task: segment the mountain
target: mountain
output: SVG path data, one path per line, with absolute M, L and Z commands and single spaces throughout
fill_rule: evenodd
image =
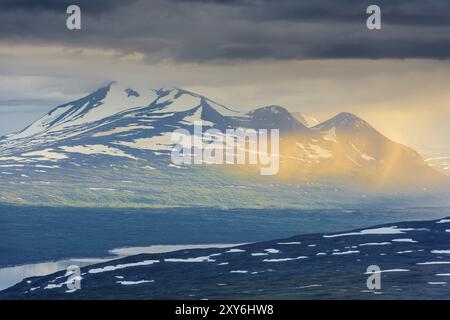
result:
M 304 133 L 308 131 L 307 127 L 302 123 L 286 109 L 280 106 L 269 106 L 256 109 L 246 115 L 252 119 L 247 127 L 258 129 L 280 129 L 285 134 L 289 134 Z
M 450 155 L 449 157 L 450 152 L 446 151 L 442 152 L 438 152 L 434 153 L 429 153 L 425 160 L 429 166 L 435 169 L 444 174 L 449 175 L 450 175 Z
M 81 99 L 57 107 L 22 131 L 17 134 L 8 136 L 2 144 L 0 151 L 4 154 L 17 153 L 18 149 L 22 152 L 50 146 L 58 147 L 67 144 L 72 146 L 74 141 L 111 143 L 120 144 L 120 142 L 133 141 L 137 138 L 158 136 L 163 133 L 173 131 L 173 126 L 187 127 L 197 120 L 203 120 L 207 126 L 213 123 L 219 127 L 227 126 L 225 115 L 231 117 L 240 114 L 198 95 L 179 89 L 166 89 L 137 91 L 113 83 Z M 152 125 L 157 122 L 157 126 Z
M 0 292 L 0 299 L 190 299 L 194 300 L 207 299 L 442 299 L 448 299 L 448 278 L 450 274 L 450 266 L 448 244 L 450 240 L 449 218 L 431 221 L 402 222 L 337 233 L 301 235 L 279 240 L 255 243 L 229 248 L 191 249 L 165 253 L 135 255 L 81 268 L 79 277 L 81 289 L 76 291 L 68 289 L 66 284 L 73 273 L 62 271 L 45 276 L 26 279 L 14 286 Z M 367 288 L 368 277 L 380 274 L 380 289 Z
M 431 183 L 442 179 L 441 175 L 432 170 L 415 150 L 392 141 L 380 133 L 363 120 L 352 114 L 343 112 L 311 129 L 321 134 L 323 139 L 327 141 L 328 147 L 333 155 L 337 168 L 332 168 L 338 172 L 350 175 L 356 172 L 360 176 L 381 186 L 392 185 L 401 185 L 405 186 L 411 183 Z
M 316 118 L 303 114 L 299 112 L 292 112 L 292 115 L 301 123 L 305 126 L 309 128 L 313 127 L 319 124 L 320 123 Z
M 404 188 L 413 185 L 429 186 L 446 180 L 439 174 L 430 168 L 417 152 L 410 148 L 394 142 L 387 138 L 372 127 L 364 120 L 352 114 L 343 112 L 330 119 L 311 128 L 309 135 L 296 135 L 285 137 L 281 149 L 285 157 L 282 161 L 286 169 L 284 173 L 287 176 L 302 176 L 312 180 L 345 182 L 359 187 L 362 185 L 380 188 L 400 186 Z
M 81 99 L 57 107 L 19 133 L 7 136 L 0 144 L 1 159 L 6 160 L 8 155 L 19 155 L 25 157 L 24 162 L 36 162 L 42 160 L 54 160 L 70 158 L 70 153 L 85 153 L 129 157 L 122 155 L 126 152 L 142 154 L 141 149 L 170 151 L 172 147 L 168 135 L 178 128 L 191 130 L 195 121 L 202 121 L 203 127 L 224 130 L 228 128 L 242 128 L 269 129 L 276 128 L 285 133 L 307 131 L 306 127 L 300 123 L 284 108 L 277 106 L 262 107 L 245 114 L 235 111 L 197 94 L 180 89 L 136 90 L 113 83 Z M 97 152 L 83 146 L 100 143 L 102 150 Z M 130 147 L 124 151 L 124 146 Z
M 80 99 L 59 106 L 20 132 L 0 139 L 0 175 L 6 182 L 0 186 L 0 201 L 20 203 L 108 204 L 128 205 L 181 205 L 190 204 L 205 205 L 221 203 L 226 206 L 239 204 L 245 206 L 255 198 L 255 205 L 261 206 L 263 194 L 270 199 L 266 203 L 287 203 L 280 197 L 293 196 L 291 184 L 315 182 L 334 191 L 336 184 L 361 188 L 390 186 L 422 190 L 446 179 L 429 167 L 414 150 L 389 140 L 355 115 L 344 113 L 310 128 L 282 106 L 261 107 L 246 114 L 236 111 L 198 94 L 177 88 L 151 89 L 133 88 L 116 83 L 112 83 Z M 217 129 L 223 132 L 228 128 L 280 129 L 280 171 L 275 177 L 260 177 L 258 167 L 245 166 L 175 165 L 169 160 L 172 149 L 171 134 L 176 129 L 184 129 L 192 132 L 195 121 L 201 121 L 204 129 Z M 244 187 L 245 191 L 233 191 L 228 198 L 219 190 L 227 185 Z M 263 191 L 275 182 L 287 188 L 278 194 Z M 198 189 L 191 198 L 178 195 L 186 188 Z M 124 181 L 133 182 L 126 186 Z

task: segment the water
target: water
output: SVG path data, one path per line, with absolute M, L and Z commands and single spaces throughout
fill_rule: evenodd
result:
M 110 259 L 70 259 L 68 260 L 64 260 L 52 262 L 48 262 L 32 264 L 29 264 L 18 266 L 2 268 L 0 270 L 0 291 L 5 289 L 21 281 L 26 278 L 37 276 L 42 276 L 54 273 L 58 271 L 66 269 L 68 266 L 75 265 L 82 267 L 87 265 L 99 263 L 108 261 Z
M 240 245 L 242 244 L 197 244 L 195 245 L 159 245 L 144 247 L 118 248 L 110 250 L 110 252 L 113 256 L 102 258 L 75 258 L 66 260 L 29 264 L 4 268 L 0 268 L 0 291 L 5 289 L 21 281 L 26 278 L 51 274 L 66 269 L 70 266 L 75 265 L 79 267 L 106 262 L 115 259 L 117 259 L 132 255 L 171 252 L 179 250 L 194 249 L 217 248 L 227 248 Z

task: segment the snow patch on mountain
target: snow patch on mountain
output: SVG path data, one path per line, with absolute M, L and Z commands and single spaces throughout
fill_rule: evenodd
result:
M 450 153 L 450 151 L 441 151 L 441 152 L 429 154 L 425 160 L 428 165 L 443 173 L 447 175 L 450 175 L 450 156 L 447 155 Z
M 318 145 L 310 143 L 306 145 L 301 143 L 296 143 L 296 145 L 300 147 L 303 151 L 303 154 L 306 158 L 314 160 L 321 159 L 325 159 L 332 158 L 333 156 L 332 152 L 329 150 L 325 149 Z
M 183 118 L 183 120 L 179 123 L 190 125 L 194 125 L 195 122 L 201 122 L 201 125 L 210 127 L 214 126 L 214 123 L 213 122 L 202 119 L 202 112 L 203 112 L 201 107 L 200 107 L 196 109 L 194 113 Z
M 367 161 L 375 161 L 375 158 L 363 153 L 361 153 L 361 158 Z
M 157 100 L 157 104 L 169 104 L 160 111 L 162 111 L 170 113 L 174 113 L 187 111 L 200 106 L 201 100 L 199 97 L 181 93 L 178 92 L 178 90 L 172 90 L 168 95 L 161 98 Z
M 68 153 L 76 153 L 88 155 L 99 154 L 112 156 L 129 158 L 134 160 L 138 160 L 138 158 L 128 154 L 119 149 L 103 145 L 80 145 L 76 146 L 64 146 L 58 147 Z
M 124 141 L 118 141 L 114 144 L 126 146 L 131 148 L 147 150 L 159 150 L 170 151 L 174 143 L 171 141 L 172 133 L 170 132 L 166 132 L 161 135 L 151 137 L 147 138 L 142 138 L 134 140 L 130 142 Z
M 53 149 L 44 149 L 46 150 L 42 150 L 30 152 L 22 154 L 22 156 L 26 157 L 37 158 L 36 160 L 41 161 L 50 160 L 48 161 L 67 159 L 67 156 L 63 154 L 55 152 Z
M 332 128 L 324 132 L 322 132 L 323 136 L 323 139 L 327 141 L 336 142 L 336 127 L 333 126 Z
M 106 131 L 104 131 L 93 134 L 93 137 L 101 137 L 108 136 L 120 133 L 134 131 L 132 130 L 143 129 L 154 129 L 154 127 L 150 125 L 129 125 L 131 126 L 119 127 Z
M 315 118 L 311 116 L 309 116 L 299 112 L 293 112 L 292 114 L 294 115 L 297 120 L 305 126 L 309 128 L 311 128 L 319 124 L 320 122 Z

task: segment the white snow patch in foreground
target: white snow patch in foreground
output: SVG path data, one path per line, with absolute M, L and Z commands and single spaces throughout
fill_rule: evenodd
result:
M 367 243 L 359 244 L 359 246 L 376 246 L 389 245 L 392 243 L 388 242 L 374 242 L 370 243 Z
M 397 254 L 401 254 L 410 253 L 414 252 L 414 250 L 406 250 L 404 251 L 398 251 Z
M 366 272 L 365 274 L 383 273 L 392 272 L 408 272 L 411 270 L 407 269 L 385 269 L 387 270 L 383 270 L 372 272 Z
M 146 260 L 144 261 L 135 263 L 121 264 L 117 265 L 107 266 L 100 268 L 91 269 L 87 272 L 93 274 L 112 271 L 123 269 L 131 267 L 146 266 L 161 262 L 158 260 Z
M 108 251 L 110 253 L 119 256 L 126 256 L 142 254 L 167 253 L 181 250 L 198 249 L 223 248 L 227 248 L 244 245 L 246 243 L 240 243 L 238 244 L 203 244 L 181 245 L 155 245 L 143 247 L 132 247 L 116 248 Z M 212 257 L 217 254 L 213 254 Z
M 122 285 L 137 285 L 145 283 L 151 283 L 155 281 L 153 280 L 142 280 L 138 281 L 118 281 L 116 282 Z
M 271 248 L 267 249 L 264 249 L 264 251 L 265 251 L 272 254 L 280 253 L 280 250 L 275 249 Z
M 210 259 L 210 256 L 201 256 L 203 257 L 189 258 L 184 259 L 182 258 L 169 258 L 163 260 L 166 262 L 175 262 L 190 263 L 209 262 L 214 262 L 217 260 Z
M 298 245 L 302 243 L 300 242 L 280 242 L 276 244 L 280 245 Z
M 416 241 L 410 238 L 402 238 L 398 239 L 394 239 L 391 241 L 397 242 L 401 242 L 414 243 L 418 243 L 418 241 Z
M 310 288 L 317 287 L 321 287 L 322 285 L 317 284 L 313 284 L 311 285 L 300 286 L 297 288 L 301 289 Z
M 355 254 L 361 252 L 357 250 L 348 250 L 350 251 L 338 252 L 333 252 L 332 255 L 342 255 Z
M 450 250 L 432 250 L 431 253 L 438 254 L 450 254 Z
M 417 263 L 417 265 L 435 265 L 446 264 L 450 264 L 450 261 L 429 261 L 431 262 L 427 262 Z
M 344 236 L 363 235 L 384 234 L 400 234 L 409 231 L 413 231 L 416 229 L 410 228 L 399 228 L 396 226 L 392 226 L 390 227 L 384 227 L 372 229 L 368 229 L 362 230 L 358 232 L 354 232 L 339 234 L 329 235 L 325 235 L 322 237 L 327 238 L 331 238 Z
M 292 258 L 287 258 L 271 259 L 264 259 L 263 262 L 282 262 L 296 260 L 302 259 L 306 259 L 308 257 L 306 256 L 298 256 L 300 257 Z
M 239 249 L 231 249 L 225 252 L 228 253 L 237 253 L 246 252 L 245 250 Z
M 83 278 L 79 276 L 76 276 L 76 277 L 69 279 L 66 281 L 59 284 L 48 284 L 45 288 L 44 286 L 44 290 L 54 289 L 63 287 L 64 285 L 73 284 L 73 281 L 82 281 Z

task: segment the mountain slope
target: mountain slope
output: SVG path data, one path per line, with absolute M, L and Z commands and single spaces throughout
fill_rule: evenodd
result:
M 292 115 L 301 123 L 305 126 L 309 128 L 313 127 L 319 124 L 320 122 L 316 119 L 313 117 L 303 114 L 299 112 L 293 112 Z
M 74 291 L 67 288 L 66 283 L 72 274 L 64 271 L 41 277 L 30 278 L 0 293 L 0 299 L 207 299 L 448 299 L 448 280 L 450 269 L 449 252 L 447 244 L 450 240 L 448 229 L 450 218 L 432 221 L 395 223 L 331 234 L 316 234 L 295 236 L 287 239 L 249 244 L 229 249 L 194 249 L 158 254 L 142 254 L 81 268 L 81 290 Z M 381 289 L 371 290 L 367 289 L 367 279 L 373 273 L 367 273 L 368 267 L 377 265 L 381 280 Z
M 442 176 L 430 168 L 416 151 L 408 147 L 394 142 L 383 135 L 373 128 L 365 121 L 349 113 L 342 113 L 312 129 L 322 133 L 324 138 L 333 144 L 332 149 L 337 159 L 347 159 L 361 169 L 363 175 L 381 185 L 394 185 L 398 184 L 406 186 L 411 183 L 422 183 L 425 185 L 444 180 Z
M 432 154 L 428 156 L 425 160 L 429 166 L 433 167 L 434 168 L 440 172 L 447 175 L 450 175 L 450 156 L 447 155 L 450 154 L 450 152 L 444 152 L 442 153 Z
M 245 114 L 233 110 L 195 93 L 180 89 L 138 89 L 112 83 L 80 99 L 57 107 L 22 131 L 0 140 L 0 175 L 7 182 L 3 184 L 0 201 L 23 202 L 25 197 L 34 201 L 42 196 L 48 200 L 56 197 L 66 203 L 64 199 L 73 198 L 72 182 L 80 179 L 79 186 L 83 188 L 82 182 L 98 185 L 105 193 L 119 181 L 131 181 L 140 175 L 157 184 L 167 186 L 183 170 L 183 176 L 192 177 L 195 173 L 199 189 L 205 190 L 223 182 L 241 185 L 248 180 L 251 187 L 267 183 L 316 182 L 369 188 L 406 187 L 420 191 L 446 179 L 430 168 L 414 150 L 394 142 L 379 133 L 363 120 L 349 113 L 344 113 L 311 128 L 304 125 L 297 117 L 281 106 L 262 107 Z M 280 129 L 280 169 L 278 174 L 270 179 L 259 177 L 259 166 L 215 166 L 207 165 L 179 166 L 171 163 L 170 155 L 174 145 L 170 138 L 175 129 L 185 129 L 193 134 L 193 124 L 198 121 L 202 122 L 203 130 L 216 129 L 224 133 L 227 128 Z M 23 192 L 24 185 L 36 184 L 50 185 L 58 179 L 58 188 L 70 190 L 59 196 L 56 190 L 35 194 L 35 191 Z M 215 195 L 208 199 L 208 203 L 218 201 Z M 76 199 L 81 202 L 84 197 L 77 192 Z M 138 192 L 148 195 L 144 186 Z M 211 143 L 204 137 L 203 144 Z
M 365 121 L 352 114 L 344 112 L 318 125 L 311 128 L 309 134 L 297 135 L 290 135 L 283 138 L 281 148 L 283 154 L 281 175 L 289 179 L 302 177 L 310 180 L 334 182 L 345 182 L 357 188 L 371 186 L 375 188 L 397 187 L 406 188 L 419 185 L 425 187 L 436 184 L 445 183 L 446 179 L 440 174 L 430 168 L 417 152 L 412 149 L 392 141 L 373 128 Z

